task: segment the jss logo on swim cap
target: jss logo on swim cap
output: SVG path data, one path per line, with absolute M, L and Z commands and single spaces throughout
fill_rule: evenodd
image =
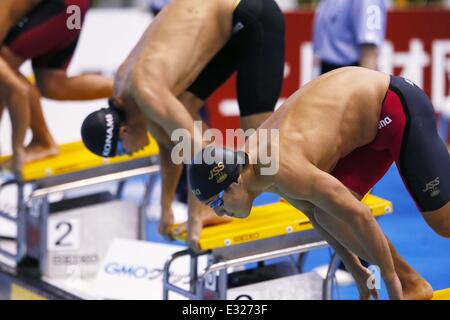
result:
M 114 119 L 112 115 L 111 114 L 107 114 L 105 115 L 106 127 L 107 127 L 106 131 L 106 135 L 104 147 L 102 154 L 105 158 L 109 156 L 111 152 L 114 132 Z
M 216 183 L 218 183 L 218 184 L 224 181 L 228 176 L 227 174 L 223 172 L 223 171 L 225 167 L 223 163 L 221 162 L 220 162 L 211 170 L 210 171 L 210 175 L 208 178 L 208 180 L 213 180 L 211 179 L 216 178 Z

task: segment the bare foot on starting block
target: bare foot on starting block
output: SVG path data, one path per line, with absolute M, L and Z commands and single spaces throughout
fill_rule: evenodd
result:
M 431 300 L 433 296 L 433 289 L 427 281 L 420 277 L 414 277 L 407 281 L 402 281 L 403 292 L 405 299 L 410 300 Z
M 28 163 L 36 161 L 47 158 L 48 157 L 56 156 L 58 155 L 60 150 L 59 146 L 53 143 L 48 144 L 44 144 L 33 142 L 31 142 L 25 149 L 25 163 Z

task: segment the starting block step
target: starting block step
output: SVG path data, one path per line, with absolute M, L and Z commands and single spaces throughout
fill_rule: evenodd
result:
M 199 243 L 201 250 L 206 251 L 236 245 L 247 242 L 270 238 L 291 233 L 305 231 L 314 229 L 312 225 L 307 217 L 284 200 L 279 202 L 267 205 L 253 207 L 250 216 L 245 219 L 233 219 L 231 222 L 214 226 L 203 228 Z M 379 217 L 393 212 L 393 206 L 391 202 L 371 194 L 369 194 L 361 201 L 368 206 L 369 206 L 374 216 Z M 176 240 L 185 241 L 187 235 L 186 232 L 178 236 Z
M 450 288 L 446 289 L 445 289 L 437 291 L 434 292 L 432 300 L 450 300 Z

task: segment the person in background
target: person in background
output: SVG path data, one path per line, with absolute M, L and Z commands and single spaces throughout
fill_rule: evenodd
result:
M 91 74 L 69 77 L 66 71 L 75 52 L 81 31 L 84 17 L 89 7 L 89 0 L 49 0 L 47 1 L 28 1 L 33 5 L 26 10 L 22 9 L 18 10 L 15 6 L 20 7 L 24 1 L 15 1 L 11 8 L 23 13 L 23 17 L 17 17 L 13 23 L 8 22 L 11 28 L 5 35 L 0 47 L 0 104 L 0 115 L 6 105 L 10 110 L 13 133 L 13 156 L 11 162 L 1 165 L 19 174 L 24 164 L 33 161 L 58 154 L 59 148 L 50 133 L 44 118 L 40 102 L 41 95 L 50 99 L 59 100 L 86 100 L 106 98 L 112 95 L 113 81 L 99 75 Z M 36 87 L 19 72 L 20 65 L 31 59 L 36 82 Z M 24 148 L 24 139 L 27 128 L 32 128 L 33 138 L 30 144 Z M 79 10 L 79 18 L 73 17 L 74 13 L 67 9 L 71 6 L 77 6 Z M 69 27 L 70 21 L 80 21 L 79 26 Z M 15 84 L 16 90 L 10 91 L 11 84 Z M 18 109 L 14 107 L 18 105 L 22 107 Z
M 14 155 L 11 161 L 12 169 L 15 171 L 22 166 L 23 160 L 25 155 L 25 151 L 23 145 L 23 141 L 25 137 L 26 124 L 29 120 L 29 102 L 28 88 L 9 66 L 7 62 L 0 56 L 0 109 L 6 105 L 8 107 L 14 130 L 12 137 L 12 146 Z M 2 44 L 9 31 L 19 19 L 32 10 L 35 6 L 39 4 L 41 0 L 4 0 L 0 2 L 0 45 Z
M 321 0 L 317 8 L 314 20 L 313 33 L 313 49 L 320 65 L 320 74 L 345 66 L 360 66 L 376 70 L 379 50 L 385 39 L 387 15 L 385 3 L 385 0 Z

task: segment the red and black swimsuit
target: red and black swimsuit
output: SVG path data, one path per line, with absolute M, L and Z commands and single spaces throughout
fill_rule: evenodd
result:
M 392 76 L 389 87 L 382 105 L 380 116 L 377 136 L 370 144 L 360 147 L 339 161 L 331 174 L 337 178 L 350 189 L 362 195 L 366 194 L 384 175 L 394 161 L 403 179 L 405 185 L 420 211 L 425 212 L 434 211 L 446 205 L 450 200 L 450 156 L 444 143 L 440 138 L 437 132 L 434 110 L 430 100 L 422 90 L 409 80 L 399 77 Z
M 3 45 L 7 47 L 18 57 L 24 60 L 32 59 L 33 68 L 67 69 L 75 50 L 80 34 L 82 28 L 72 28 L 71 23 L 74 14 L 80 13 L 79 19 L 82 23 L 89 6 L 89 0 L 45 0 L 38 5 L 27 15 L 21 19 L 9 33 L 6 38 Z M 74 10 L 70 10 L 72 6 L 77 6 Z

